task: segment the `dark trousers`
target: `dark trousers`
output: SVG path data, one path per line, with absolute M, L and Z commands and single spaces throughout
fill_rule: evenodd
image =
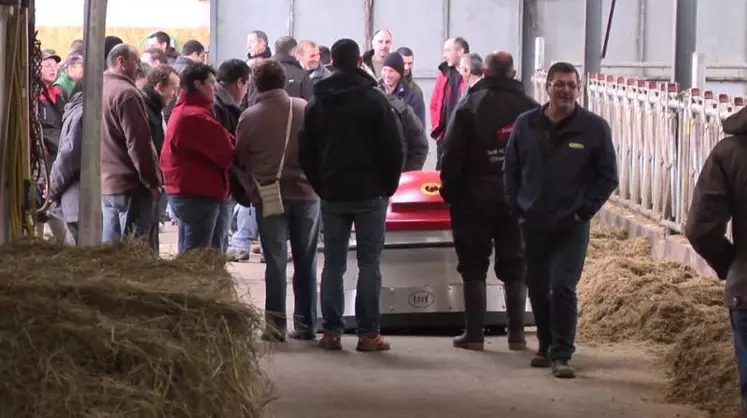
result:
M 503 282 L 521 282 L 524 278 L 524 264 L 521 233 L 517 220 L 511 217 L 506 208 L 497 208 L 472 210 L 455 205 L 450 210 L 454 244 L 458 259 L 457 269 L 465 281 L 474 280 L 485 281 L 490 263 L 491 254 L 495 253 L 495 261 L 494 265 L 496 277 Z
M 102 216 L 103 220 L 102 241 L 106 244 L 118 243 L 125 237 L 143 238 L 147 239 L 154 251 L 158 251 L 157 243 L 153 242 L 151 232 L 153 224 L 158 222 L 156 211 L 156 204 L 151 197 L 148 191 L 144 189 L 138 189 L 130 193 L 117 195 L 102 195 Z
M 740 385 L 740 390 L 742 401 L 742 417 L 747 417 L 747 310 L 731 310 L 730 315 L 732 330 L 733 330 L 735 351 L 737 367 Z
M 539 342 L 539 351 L 545 353 L 553 360 L 569 360 L 575 351 L 574 346 L 578 313 L 576 288 L 582 272 L 590 235 L 590 222 L 571 223 L 552 227 L 540 226 L 527 222 L 522 224 L 527 269 L 526 274 L 526 283 L 535 320 Z
M 441 170 L 441 162 L 443 154 L 443 139 L 436 141 L 437 149 L 437 158 L 435 170 L 439 171 Z

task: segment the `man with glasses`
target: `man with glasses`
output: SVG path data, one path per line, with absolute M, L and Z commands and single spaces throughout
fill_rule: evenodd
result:
M 618 184 L 616 159 L 609 123 L 577 104 L 580 91 L 580 79 L 578 71 L 570 63 L 555 63 L 549 70 L 546 87 L 550 101 L 539 109 L 525 113 L 517 119 L 506 150 L 505 165 L 505 190 L 507 203 L 520 222 L 525 245 L 526 281 L 537 328 L 539 348 L 531 363 L 532 367 L 552 367 L 553 376 L 560 378 L 574 378 L 576 373 L 569 362 L 575 350 L 574 344 L 577 320 L 576 286 L 581 276 L 590 235 L 590 220 L 602 207 Z

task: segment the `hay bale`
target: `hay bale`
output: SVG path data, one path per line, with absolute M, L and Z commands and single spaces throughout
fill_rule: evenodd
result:
M 46 242 L 23 241 L 0 251 L 0 417 L 212 417 L 229 418 L 259 417 L 268 399 L 269 385 L 259 366 L 255 335 L 262 319 L 255 308 L 240 301 L 233 277 L 226 271 L 224 256 L 211 252 L 197 253 L 175 260 L 162 260 L 144 245 L 135 243 L 89 249 L 63 248 Z
M 667 392 L 670 400 L 683 403 L 694 404 L 725 418 L 739 406 L 738 387 L 728 314 L 723 304 L 723 285 L 716 279 L 698 275 L 689 267 L 679 263 L 656 261 L 651 258 L 648 243 L 643 239 L 627 239 L 622 231 L 595 225 L 583 275 L 578 287 L 579 305 L 579 337 L 590 343 L 632 341 L 650 343 L 662 357 L 668 376 Z

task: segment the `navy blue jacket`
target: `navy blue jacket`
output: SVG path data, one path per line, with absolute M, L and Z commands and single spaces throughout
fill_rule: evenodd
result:
M 573 221 L 575 214 L 582 220 L 589 220 L 598 212 L 618 185 L 616 156 L 609 124 L 599 116 L 579 106 L 572 117 L 559 128 L 557 147 L 550 151 L 545 151 L 545 144 L 549 137 L 545 124 L 547 120 L 544 114 L 547 104 L 540 108 L 523 113 L 516 121 L 506 149 L 504 181 L 507 205 L 519 216 L 529 222 L 551 226 L 558 223 Z

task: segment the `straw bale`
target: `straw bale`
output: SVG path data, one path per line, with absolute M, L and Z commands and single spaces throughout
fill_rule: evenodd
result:
M 0 251 L 0 417 L 108 417 L 202 417 L 231 418 L 260 417 L 270 393 L 269 383 L 259 367 L 255 335 L 261 320 L 257 310 L 239 299 L 234 280 L 226 270 L 224 256 L 209 251 L 192 254 L 175 260 L 163 260 L 142 244 L 132 243 L 88 249 L 64 248 L 46 242 L 22 241 Z
M 730 417 L 738 404 L 738 387 L 728 311 L 723 305 L 723 284 L 715 278 L 700 276 L 689 267 L 679 263 L 656 261 L 651 258 L 648 242 L 642 238 L 627 239 L 623 231 L 594 225 L 584 274 L 578 286 L 579 306 L 579 337 L 587 342 L 641 342 L 650 343 L 655 352 L 659 353 L 668 378 L 667 395 L 669 400 L 682 403 L 694 404 L 721 417 Z

